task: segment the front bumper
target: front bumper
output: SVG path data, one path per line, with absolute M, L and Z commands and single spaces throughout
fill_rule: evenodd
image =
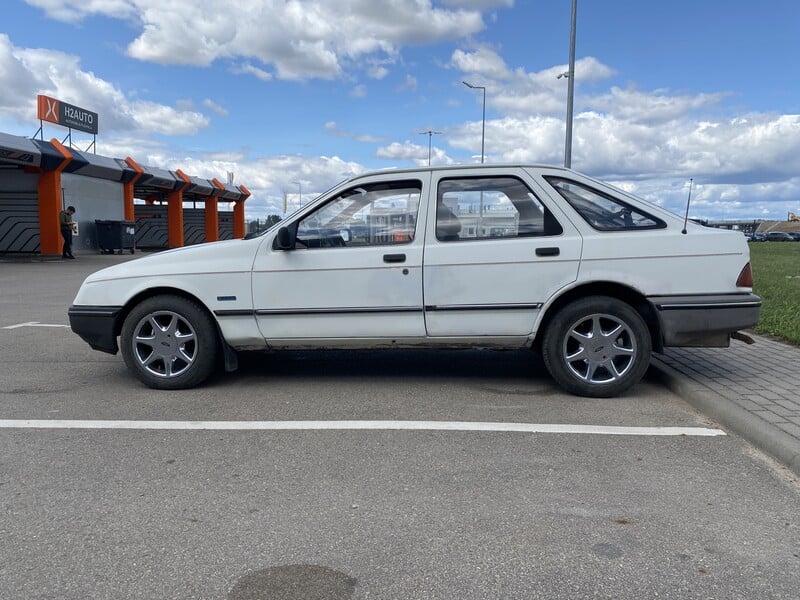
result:
M 123 307 L 117 306 L 73 306 L 68 309 L 68 313 L 71 329 L 94 349 L 112 354 L 116 354 L 119 350 L 117 342 L 118 329 L 117 320 Z
M 761 298 L 751 293 L 699 296 L 664 296 L 648 298 L 658 317 L 664 347 L 727 347 L 730 342 L 730 335 L 737 331 L 752 327 L 757 324 L 760 312 Z

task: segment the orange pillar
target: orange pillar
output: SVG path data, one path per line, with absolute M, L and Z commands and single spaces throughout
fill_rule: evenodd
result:
M 143 169 L 129 156 L 124 160 L 136 173 L 132 180 L 123 184 L 124 202 L 124 219 L 130 221 L 135 221 L 134 200 L 134 183 L 140 178 L 143 173 Z
M 175 172 L 184 183 L 176 190 L 169 192 L 167 196 L 168 208 L 167 216 L 168 220 L 168 246 L 171 248 L 182 247 L 184 243 L 183 202 L 183 191 L 191 181 L 179 169 Z
M 233 239 L 240 239 L 245 237 L 245 221 L 244 200 L 238 200 L 234 202 L 233 213 Z
M 218 201 L 216 195 L 212 194 L 205 199 L 205 237 L 207 242 L 219 241 L 219 229 L 218 206 Z
M 236 202 L 235 201 L 233 213 L 234 220 L 233 227 L 233 238 L 244 238 L 246 234 L 246 229 L 244 203 L 251 195 L 248 189 L 243 185 L 239 185 L 238 188 L 245 196 Z
M 40 232 L 40 254 L 45 255 L 57 255 L 61 253 L 62 243 L 60 235 L 59 214 L 62 209 L 62 199 L 61 172 L 72 159 L 72 155 L 56 138 L 50 141 L 65 159 L 53 170 L 47 170 L 42 172 L 39 178 L 38 185 L 39 224 Z

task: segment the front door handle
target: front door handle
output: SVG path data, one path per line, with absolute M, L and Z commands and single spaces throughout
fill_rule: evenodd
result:
M 385 254 L 383 257 L 383 261 L 386 263 L 401 263 L 405 262 L 406 258 L 406 254 Z
M 545 247 L 541 248 L 536 248 L 536 256 L 558 256 L 560 253 L 560 249 L 557 247 Z

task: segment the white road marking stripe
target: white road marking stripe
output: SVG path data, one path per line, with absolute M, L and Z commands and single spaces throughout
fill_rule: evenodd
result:
M 240 430 L 244 431 L 263 430 L 420 430 L 443 431 L 479 431 L 541 433 L 561 433 L 607 435 L 661 436 L 725 436 L 723 430 L 699 427 L 638 427 L 556 424 L 544 424 L 485 422 L 396 421 L 386 420 L 324 421 L 138 421 L 112 420 L 11 420 L 0 420 L 0 429 L 118 429 L 141 430 Z
M 28 322 L 14 325 L 8 326 L 3 327 L 3 329 L 14 329 L 24 327 L 46 327 L 65 328 L 69 328 L 71 325 L 57 324 L 47 324 L 36 322 Z

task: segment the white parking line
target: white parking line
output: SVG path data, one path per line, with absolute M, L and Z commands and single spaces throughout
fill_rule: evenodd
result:
M 71 325 L 57 324 L 48 324 L 36 322 L 25 322 L 27 323 L 22 323 L 3 327 L 3 329 L 15 329 L 23 327 L 44 327 L 65 328 L 69 328 Z
M 140 430 L 239 430 L 243 431 L 266 430 L 397 430 L 442 431 L 475 431 L 609 435 L 646 436 L 725 436 L 723 430 L 699 427 L 635 427 L 558 424 L 543 424 L 488 422 L 399 421 L 385 420 L 323 421 L 139 421 L 113 420 L 11 420 L 0 420 L 0 429 L 117 429 Z

